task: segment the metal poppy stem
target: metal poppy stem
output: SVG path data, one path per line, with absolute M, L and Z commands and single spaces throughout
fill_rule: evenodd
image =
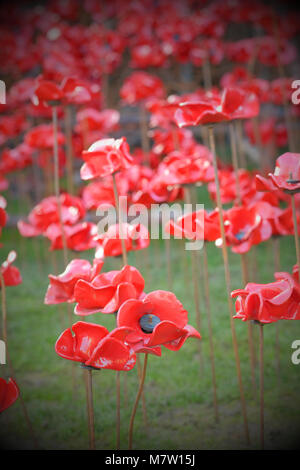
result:
M 59 221 L 62 237 L 63 250 L 64 262 L 65 268 L 68 263 L 68 254 L 66 238 L 64 227 L 63 228 L 62 210 L 60 198 L 59 170 L 58 146 L 57 131 L 58 133 L 57 113 L 57 109 L 55 105 L 52 108 L 53 131 L 54 137 L 53 147 L 54 159 L 54 188 L 57 201 Z
M 201 332 L 201 319 L 200 304 L 198 279 L 197 270 L 197 260 L 192 251 L 191 252 L 192 273 L 193 287 L 194 299 L 196 318 L 197 329 Z M 189 185 L 185 185 L 184 190 L 184 196 L 186 204 L 192 204 L 191 191 Z M 201 341 L 198 341 L 199 352 L 200 372 L 202 372 L 204 367 L 203 362 L 202 346 Z
M 291 196 L 291 201 L 293 217 L 294 233 L 295 242 L 296 254 L 297 263 L 299 271 L 300 273 L 300 251 L 299 238 L 297 220 L 296 207 L 295 200 L 295 196 L 293 193 Z
M 170 238 L 164 238 L 165 244 L 166 261 L 167 267 L 167 281 L 168 289 L 171 290 L 172 290 L 172 284 L 173 284 L 172 280 L 172 276 L 171 257 L 171 245 Z
M 70 105 L 66 105 L 64 108 L 65 116 L 65 127 L 66 141 L 66 145 L 67 167 L 66 165 L 67 171 L 67 181 L 68 191 L 72 196 L 74 193 L 73 168 L 73 157 L 72 134 L 72 109 Z
M 116 449 L 119 450 L 120 448 L 120 429 L 121 423 L 120 404 L 120 371 L 117 371 L 116 374 Z
M 275 350 L 276 368 L 278 385 L 279 385 L 281 380 L 280 373 L 280 348 L 279 327 L 279 322 L 276 322 L 275 325 L 276 334 L 275 335 Z M 274 259 L 274 272 L 279 272 L 280 270 L 280 240 L 279 236 L 277 237 L 272 237 L 272 243 Z
M 237 148 L 237 144 L 235 134 L 235 130 L 232 122 L 229 123 L 230 141 L 231 151 L 232 161 L 234 170 L 236 189 L 236 193 L 238 202 L 241 206 L 242 202 L 241 191 L 239 178 L 238 171 L 239 168 L 238 163 Z
M 263 328 L 263 324 L 259 324 L 260 330 L 260 441 L 261 449 L 264 449 L 264 341 Z
M 248 322 L 247 329 L 248 327 L 248 343 L 250 359 L 251 373 L 252 389 L 254 400 L 257 396 L 257 392 L 255 376 L 255 364 L 256 362 L 254 345 L 253 330 L 253 326 L 251 322 Z M 247 260 L 246 253 L 240 255 L 242 269 L 243 285 L 246 286 L 249 281 L 249 277 Z
M 217 397 L 217 387 L 215 366 L 214 347 L 212 326 L 211 313 L 210 293 L 209 286 L 209 278 L 208 267 L 206 246 L 204 241 L 203 250 L 203 255 L 204 277 L 204 283 L 205 301 L 206 307 L 209 336 L 210 353 L 211 363 L 212 380 L 213 388 L 213 397 L 215 417 L 215 421 L 219 422 L 218 398 Z
M 145 154 L 147 161 L 148 166 L 150 166 L 149 156 L 150 148 L 150 144 L 148 134 L 147 116 L 145 108 L 142 104 L 139 108 L 140 112 L 140 123 L 141 141 L 142 149 Z
M 14 370 L 9 353 L 8 344 L 7 321 L 6 295 L 6 288 L 3 275 L 0 269 L 1 294 L 2 319 L 3 340 L 6 346 L 6 356 L 10 374 L 11 378 L 15 379 L 15 374 Z M 38 449 L 38 445 L 37 441 L 28 412 L 26 405 L 23 399 L 21 391 L 19 391 L 19 399 L 23 415 L 33 442 L 35 449 Z
M 85 379 L 86 392 L 87 414 L 88 419 L 89 441 L 89 446 L 90 450 L 95 450 L 95 441 L 94 418 L 93 398 L 92 385 L 92 370 L 85 367 L 84 371 Z
M 239 169 L 238 164 L 237 143 L 234 126 L 232 122 L 229 122 L 230 141 L 232 160 L 234 170 L 236 187 L 237 200 L 239 205 L 242 205 L 242 200 L 240 184 L 238 171 Z M 255 356 L 253 342 L 253 329 L 252 324 L 248 321 L 248 339 L 249 351 L 251 370 L 251 374 L 253 394 L 255 399 L 256 393 L 255 368 Z M 246 254 L 240 254 L 242 270 L 243 280 L 243 284 L 245 285 L 249 282 L 248 267 L 247 259 Z
M 223 213 L 220 191 L 220 185 L 218 175 L 218 171 L 216 153 L 214 135 L 213 126 L 209 126 L 208 128 L 210 148 L 213 156 L 213 162 L 215 177 L 216 190 L 217 204 L 219 215 L 222 243 L 222 250 L 224 265 L 226 286 L 230 321 L 234 353 L 235 354 L 235 358 L 240 395 L 241 407 L 243 417 L 245 437 L 248 444 L 250 442 L 248 425 L 246 405 L 242 380 L 240 364 L 240 360 L 237 340 L 233 317 L 234 313 L 233 305 L 231 295 L 231 287 L 230 272 L 227 247 L 226 243 Z
M 144 361 L 142 373 L 138 391 L 135 401 L 131 416 L 129 429 L 128 438 L 128 449 L 131 450 L 132 448 L 133 434 L 134 422 L 136 413 L 140 398 L 142 394 L 144 384 L 146 375 L 147 366 L 148 358 L 148 354 L 146 353 L 144 357 Z
M 143 416 L 144 424 L 147 429 L 148 426 L 148 420 L 147 413 L 145 395 L 144 390 L 143 388 L 142 395 L 142 400 Z M 141 379 L 142 373 L 140 359 L 138 354 L 137 356 L 137 363 L 138 377 L 140 381 Z
M 121 241 L 122 251 L 123 262 L 124 266 L 127 265 L 127 253 L 125 244 L 125 240 L 123 234 L 121 211 L 121 209 L 119 203 L 119 196 L 117 187 L 115 174 L 113 172 L 112 176 L 113 180 L 113 186 L 115 203 L 117 211 L 117 215 L 118 219 L 119 227 Z

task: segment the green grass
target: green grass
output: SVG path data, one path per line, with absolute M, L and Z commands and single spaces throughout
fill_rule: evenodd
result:
M 248 413 L 251 441 L 250 448 L 245 445 L 225 288 L 221 251 L 210 245 L 208 251 L 218 394 L 220 409 L 220 421 L 218 425 L 214 421 L 207 321 L 203 302 L 201 297 L 202 323 L 201 327 L 204 370 L 200 372 L 197 340 L 188 340 L 179 352 L 164 350 L 161 358 L 150 356 L 145 388 L 148 414 L 148 428 L 144 427 L 141 406 L 137 412 L 134 434 L 134 449 L 254 449 L 259 447 L 259 400 L 252 397 L 247 338 L 247 324 L 235 319 Z M 54 350 L 55 340 L 67 325 L 67 306 L 44 306 L 43 300 L 48 283 L 47 274 L 53 272 L 46 241 L 21 240 L 15 228 L 5 228 L 2 238 L 1 260 L 5 258 L 11 248 L 19 252 L 17 263 L 24 277 L 21 285 L 7 289 L 9 347 L 18 383 L 22 391 L 41 449 L 84 449 L 88 447 L 85 394 L 81 368 L 75 365 L 76 396 L 72 396 L 71 362 L 58 357 Z M 299 389 L 300 367 L 291 363 L 291 342 L 300 338 L 300 322 L 283 321 L 279 323 L 281 371 L 279 384 L 275 364 L 275 325 L 265 326 L 265 419 L 266 449 L 294 448 L 299 443 Z M 106 370 L 93 373 L 96 435 L 97 449 L 112 449 L 115 445 L 115 372 Z M 165 259 L 164 242 L 152 241 L 148 257 L 142 252 L 129 254 L 129 261 L 141 270 L 146 280 L 146 291 L 168 288 Z M 184 262 L 183 244 L 173 239 L 171 245 L 173 276 L 173 290 L 189 312 L 189 322 L 195 326 L 195 319 L 190 260 Z M 32 442 L 24 421 L 19 402 L 1 414 L 0 439 L 3 448 L 32 448 Z M 128 404 L 122 396 L 121 447 L 126 449 L 128 424 L 138 382 L 136 368 L 127 373 Z M 256 282 L 269 282 L 273 280 L 272 243 L 266 243 L 256 248 L 257 260 Z M 290 271 L 295 259 L 293 238 L 287 237 L 281 240 L 281 269 Z M 232 288 L 242 287 L 239 255 L 230 254 Z M 89 321 L 101 323 L 110 328 L 114 328 L 114 317 L 97 314 L 88 318 Z M 105 270 L 120 268 L 120 259 L 107 259 Z M 248 255 L 251 275 L 254 281 L 254 255 Z M 63 270 L 61 253 L 57 257 L 59 273 Z M 255 347 L 258 355 L 258 328 L 255 327 Z M 7 377 L 7 368 L 1 365 L 1 377 Z M 92 252 L 79 255 L 91 259 Z M 124 373 L 121 384 L 124 391 Z

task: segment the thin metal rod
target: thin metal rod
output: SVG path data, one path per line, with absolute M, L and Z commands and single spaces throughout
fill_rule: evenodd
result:
M 264 344 L 263 325 L 261 324 L 259 325 L 260 329 L 260 441 L 261 449 L 264 449 Z
M 206 246 L 204 241 L 203 250 L 203 255 L 204 277 L 204 285 L 205 299 L 207 318 L 209 337 L 210 354 L 211 362 L 211 367 L 213 390 L 213 397 L 215 417 L 215 421 L 219 423 L 218 397 L 217 399 L 217 386 L 215 366 L 215 361 L 214 346 L 211 313 L 210 291 L 209 286 L 209 277 L 207 255 Z
M 296 254 L 296 258 L 299 271 L 300 269 L 300 252 L 299 237 L 298 230 L 297 217 L 296 208 L 295 197 L 293 193 L 291 196 L 291 200 L 293 217 L 294 233 L 295 242 Z
M 218 174 L 217 160 L 216 153 L 213 126 L 208 127 L 210 149 L 213 156 L 213 162 L 215 177 L 217 204 L 219 214 L 220 226 L 222 241 L 222 252 L 224 264 L 226 286 L 231 330 L 233 346 L 235 357 L 237 375 L 239 387 L 241 407 L 244 425 L 244 429 L 246 441 L 248 443 L 250 442 L 248 424 L 246 404 L 242 380 L 240 364 L 240 360 L 237 340 L 233 317 L 234 311 L 231 295 L 231 286 L 229 262 L 225 234 L 222 203 L 221 204 L 220 186 Z
M 95 442 L 94 419 L 93 397 L 92 384 L 92 370 L 88 369 L 84 369 L 85 377 L 86 392 L 87 410 L 88 423 L 89 437 L 89 446 L 90 450 L 94 450 L 95 448 Z
M 145 354 L 144 359 L 143 369 L 138 391 L 134 405 L 131 416 L 129 429 L 128 440 L 128 447 L 130 451 L 132 449 L 133 433 L 134 423 L 136 412 L 142 392 L 146 376 L 147 365 L 148 359 L 148 354 Z

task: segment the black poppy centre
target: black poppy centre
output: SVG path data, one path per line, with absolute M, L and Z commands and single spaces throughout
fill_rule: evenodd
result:
M 145 314 L 140 318 L 139 323 L 141 328 L 144 333 L 148 334 L 152 333 L 156 325 L 161 321 L 159 317 L 155 315 L 151 314 Z

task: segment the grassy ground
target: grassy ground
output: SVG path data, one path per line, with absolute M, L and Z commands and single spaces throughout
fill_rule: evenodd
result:
M 135 425 L 134 449 L 245 449 L 245 445 L 225 289 L 221 252 L 211 245 L 208 249 L 218 390 L 220 409 L 220 421 L 217 426 L 214 421 L 207 321 L 202 300 L 202 341 L 204 368 L 200 373 L 197 341 L 190 339 L 178 353 L 164 350 L 161 358 L 150 357 L 146 383 L 146 396 L 148 415 L 148 428 L 144 426 L 141 408 L 137 413 Z M 75 367 L 76 395 L 72 395 L 71 363 L 57 356 L 54 350 L 55 340 L 67 325 L 67 308 L 44 306 L 43 299 L 48 283 L 47 274 L 53 271 L 45 241 L 21 240 L 15 228 L 5 228 L 2 238 L 1 260 L 5 258 L 10 249 L 17 249 L 20 254 L 17 264 L 23 274 L 23 284 L 7 290 L 9 345 L 18 383 L 23 392 L 40 446 L 46 449 L 85 449 L 88 445 L 84 384 L 80 367 Z M 300 322 L 282 321 L 279 325 L 281 366 L 279 380 L 276 373 L 275 354 L 275 325 L 265 326 L 265 413 L 266 449 L 295 448 L 299 442 L 299 389 L 300 367 L 291 363 L 291 343 L 300 337 Z M 96 434 L 96 446 L 100 449 L 110 449 L 115 447 L 115 374 L 112 370 L 93 373 Z M 259 448 L 259 400 L 252 395 L 247 339 L 247 326 L 237 319 L 235 323 L 238 338 L 251 437 L 251 449 Z M 152 241 L 148 257 L 142 252 L 129 255 L 129 262 L 140 268 L 146 279 L 146 290 L 167 289 L 165 254 L 163 241 Z M 173 290 L 190 314 L 190 323 L 195 325 L 190 259 L 184 263 L 182 242 L 171 240 L 173 275 Z M 3 448 L 32 448 L 32 442 L 23 419 L 20 407 L 18 403 L 1 415 L 0 439 Z M 252 279 L 258 282 L 271 282 L 273 278 L 273 256 L 271 243 L 266 243 L 256 248 L 257 267 L 254 275 L 253 254 L 248 256 Z M 137 370 L 127 373 L 128 401 L 122 400 L 121 447 L 126 449 L 128 424 L 137 386 Z M 281 270 L 290 270 L 294 262 L 294 245 L 291 236 L 281 240 Z M 239 256 L 230 254 L 232 288 L 242 287 Z M 89 321 L 101 323 L 110 328 L 114 327 L 114 318 L 98 314 L 90 317 Z M 105 266 L 107 270 L 119 268 L 121 260 L 109 259 Z M 60 253 L 57 257 L 58 270 L 62 271 L 62 261 Z M 255 328 L 255 346 L 258 354 L 258 328 Z M 7 376 L 6 367 L 1 365 L 1 376 Z M 93 253 L 83 253 L 80 257 L 91 258 Z

